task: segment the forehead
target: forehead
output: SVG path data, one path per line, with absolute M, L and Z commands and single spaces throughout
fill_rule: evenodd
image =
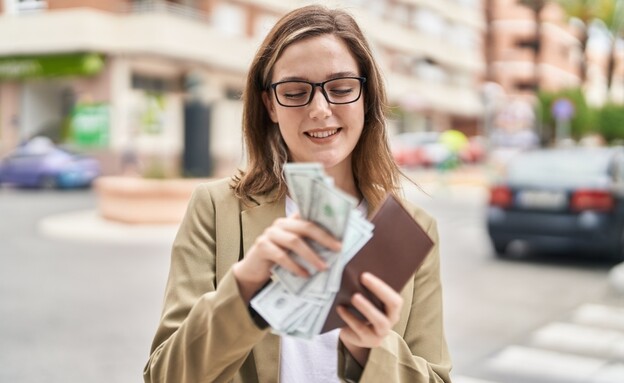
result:
M 360 75 L 358 63 L 346 43 L 341 38 L 328 34 L 319 36 L 307 38 L 301 41 L 295 42 L 286 48 L 276 62 L 273 68 L 273 81 L 278 81 L 284 78 L 300 78 L 317 81 L 321 81 L 331 76 L 336 73 L 351 72 L 355 75 Z

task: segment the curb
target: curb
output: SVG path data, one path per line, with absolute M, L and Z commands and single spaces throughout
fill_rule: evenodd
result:
M 163 245 L 171 246 L 177 232 L 178 224 L 172 225 L 137 225 L 120 223 L 104 219 L 94 210 L 83 210 L 49 216 L 40 220 L 37 225 L 38 231 L 45 237 L 56 239 L 85 242 L 92 242 L 118 244 Z

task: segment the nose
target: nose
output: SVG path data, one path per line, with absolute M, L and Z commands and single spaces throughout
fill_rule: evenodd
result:
M 325 94 L 323 90 L 320 86 L 315 87 L 313 96 L 311 101 L 309 105 L 309 114 L 310 118 L 315 119 L 325 118 L 331 116 L 332 113 L 330 105 Z

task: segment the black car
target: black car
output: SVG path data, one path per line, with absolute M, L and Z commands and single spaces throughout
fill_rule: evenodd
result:
M 491 187 L 487 218 L 488 232 L 497 254 L 503 256 L 511 243 L 520 243 L 533 250 L 553 252 L 587 252 L 600 257 L 624 258 L 624 148 L 589 148 L 543 149 L 526 152 L 516 155 L 508 164 L 506 174 L 501 181 Z

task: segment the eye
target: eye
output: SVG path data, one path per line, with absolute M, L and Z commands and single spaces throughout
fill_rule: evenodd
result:
M 306 83 L 298 82 L 287 82 L 277 85 L 276 92 L 281 99 L 286 100 L 299 100 L 304 99 L 309 96 L 310 89 L 310 85 Z
M 359 80 L 352 78 L 340 78 L 328 82 L 325 86 L 326 92 L 334 98 L 341 98 L 350 97 L 357 93 L 359 88 Z
M 283 93 L 282 96 L 289 99 L 297 99 L 304 98 L 307 94 L 307 92 L 305 91 L 298 91 L 300 92 L 295 92 Z
M 349 95 L 354 92 L 354 89 L 352 88 L 347 88 L 341 87 L 343 88 L 333 88 L 328 91 L 332 93 L 332 95 L 334 95 L 339 97 L 341 96 L 345 96 Z

